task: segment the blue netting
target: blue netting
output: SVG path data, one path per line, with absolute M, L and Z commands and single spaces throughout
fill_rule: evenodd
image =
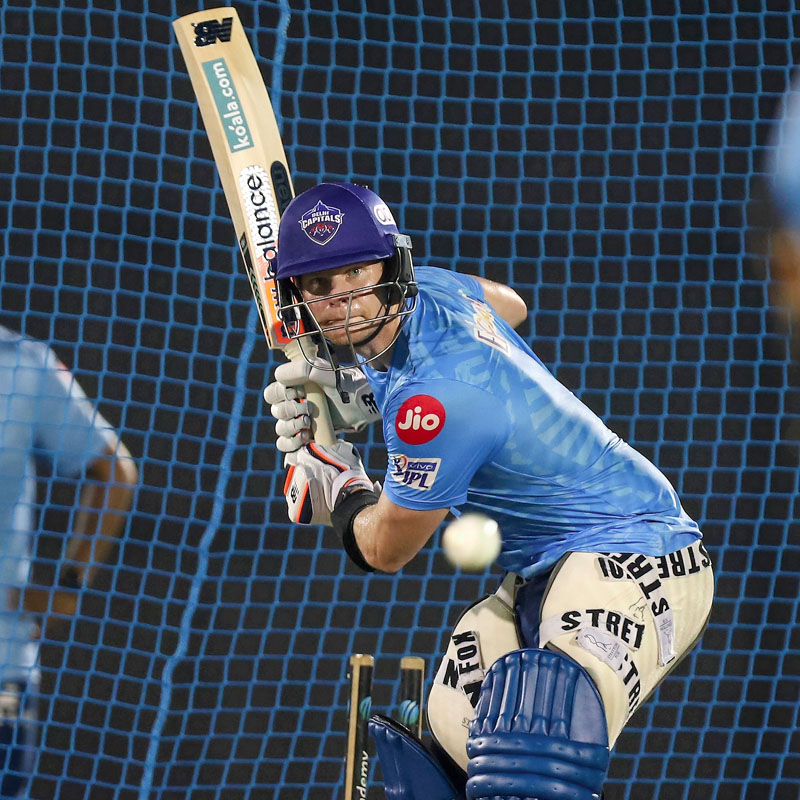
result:
M 776 106 L 800 55 L 796 43 L 800 14 L 779 3 L 648 2 L 591 3 L 389 0 L 362 5 L 344 0 L 236 3 L 273 93 L 298 191 L 324 178 L 368 182 L 383 196 L 414 241 L 416 260 L 512 283 L 534 312 L 524 334 L 561 381 L 666 473 L 701 526 L 718 569 L 718 602 L 703 644 L 637 715 L 616 746 L 607 800 L 783 800 L 800 796 L 798 595 L 800 571 L 796 510 L 800 394 L 784 337 L 773 320 L 763 276 L 751 263 L 745 214 Z M 142 483 L 124 544 L 75 619 L 43 644 L 42 742 L 32 798 L 337 798 L 343 767 L 346 656 L 355 650 L 377 654 L 375 706 L 392 707 L 401 655 L 424 654 L 430 672 L 457 612 L 495 578 L 454 575 L 432 543 L 397 577 L 364 577 L 347 564 L 332 533 L 291 528 L 285 521 L 281 471 L 260 391 L 273 364 L 256 325 L 210 150 L 169 23 L 198 4 L 133 0 L 7 0 L 2 11 L 0 157 L 2 241 L 1 322 L 51 343 L 124 438 L 140 465 Z M 57 482 L 45 477 L 40 559 L 46 564 L 68 512 Z M 386 454 L 377 433 L 358 437 L 368 467 L 380 474 Z

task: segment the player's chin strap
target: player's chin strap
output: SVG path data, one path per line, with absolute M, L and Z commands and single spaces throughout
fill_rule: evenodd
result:
M 382 773 L 387 800 L 464 800 L 464 793 L 456 788 L 440 763 L 408 729 L 386 716 L 376 714 L 369 719 L 369 732 L 375 742 Z

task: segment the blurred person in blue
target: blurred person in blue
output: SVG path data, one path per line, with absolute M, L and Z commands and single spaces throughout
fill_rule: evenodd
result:
M 71 374 L 48 346 L 0 327 L 0 798 L 26 796 L 34 769 L 38 729 L 36 711 L 40 677 L 38 654 L 41 629 L 69 619 L 76 611 L 80 589 L 90 585 L 99 566 L 107 559 L 126 522 L 139 475 L 133 459 L 108 422 L 100 415 Z M 32 568 L 38 519 L 36 493 L 37 463 L 46 462 L 52 472 L 63 479 L 76 479 L 79 486 L 55 586 L 46 588 L 32 583 Z
M 428 696 L 429 747 L 390 719 L 376 714 L 370 721 L 388 795 L 399 800 L 504 797 L 585 800 L 600 797 L 614 743 L 628 719 L 697 642 L 707 623 L 713 599 L 713 570 L 697 524 L 685 513 L 671 484 L 655 466 L 619 438 L 551 374 L 514 328 L 527 318 L 526 304 L 509 286 L 435 267 L 413 267 L 410 238 L 400 233 L 386 204 L 368 188 L 346 184 L 322 184 L 295 197 L 281 218 L 276 273 L 282 318 L 288 334 L 318 348 L 321 355 L 279 366 L 265 392 L 288 471 L 284 491 L 292 522 L 333 526 L 350 558 L 363 570 L 398 571 L 426 544 L 449 513 L 478 512 L 497 520 L 504 535 L 497 562 L 506 574 L 495 594 L 476 601 L 458 620 Z M 327 448 L 316 442 L 303 387 L 311 381 L 324 388 L 335 429 L 346 433 L 381 419 L 389 460 L 382 490 L 367 477 L 356 449 L 343 438 Z
M 782 98 L 770 133 L 763 170 L 751 204 L 751 223 L 759 240 L 755 250 L 766 259 L 772 305 L 781 311 L 782 322 L 791 333 L 796 356 L 800 354 L 800 253 L 800 84 L 797 75 Z

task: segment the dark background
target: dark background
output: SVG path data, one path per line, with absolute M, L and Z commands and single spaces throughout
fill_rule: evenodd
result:
M 780 317 L 768 306 L 768 271 L 751 250 L 747 214 L 778 100 L 798 59 L 798 11 L 779 2 L 423 2 L 236 2 L 273 97 L 298 192 L 325 178 L 365 181 L 382 195 L 414 242 L 415 260 L 510 282 L 533 310 L 522 332 L 561 381 L 666 473 L 703 529 L 717 569 L 717 605 L 703 643 L 630 723 L 612 758 L 606 800 L 791 800 L 800 796 L 798 604 L 800 565 L 796 516 L 799 394 Z M 332 533 L 288 526 L 272 426 L 259 395 L 273 363 L 257 328 L 215 168 L 170 23 L 199 4 L 132 0 L 7 0 L 0 15 L 0 228 L 2 235 L 1 322 L 51 343 L 122 436 L 139 463 L 142 480 L 124 543 L 75 620 L 54 631 L 42 651 L 46 699 L 35 798 L 329 798 L 340 793 L 346 698 L 345 663 L 351 651 L 377 654 L 375 707 L 392 708 L 400 655 L 422 654 L 431 670 L 459 609 L 495 582 L 495 576 L 453 575 L 433 541 L 399 576 L 363 576 L 346 562 Z M 43 477 L 40 554 L 45 572 L 58 548 L 72 489 Z M 379 432 L 358 437 L 365 461 L 378 477 L 386 463 Z

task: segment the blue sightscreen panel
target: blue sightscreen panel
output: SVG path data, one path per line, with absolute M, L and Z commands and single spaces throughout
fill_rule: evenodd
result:
M 414 260 L 511 283 L 533 310 L 521 331 L 560 380 L 665 472 L 702 528 L 717 569 L 717 604 L 704 641 L 622 734 L 612 760 L 606 800 L 779 800 L 800 792 L 798 586 L 798 390 L 785 336 L 768 300 L 768 272 L 751 243 L 747 209 L 761 171 L 773 117 L 797 59 L 798 13 L 745 4 L 719 11 L 702 2 L 520 3 L 386 0 L 362 14 L 358 3 L 236 2 L 271 91 L 298 191 L 322 179 L 362 181 L 381 193 L 414 243 Z M 376 654 L 374 708 L 392 710 L 401 655 L 424 655 L 430 678 L 451 625 L 464 605 L 495 584 L 497 576 L 453 575 L 434 540 L 399 576 L 363 576 L 346 562 L 333 532 L 289 526 L 282 494 L 283 472 L 261 392 L 274 362 L 261 337 L 210 152 L 170 22 L 198 4 L 112 0 L 73 0 L 65 4 L 8 0 L 0 14 L 1 323 L 52 344 L 138 460 L 142 480 L 123 544 L 82 602 L 80 616 L 54 630 L 41 647 L 40 744 L 31 798 L 336 798 L 341 788 L 349 653 Z M 41 474 L 36 575 L 52 574 L 71 515 L 73 483 Z M 376 478 L 386 465 L 378 431 L 354 437 Z

